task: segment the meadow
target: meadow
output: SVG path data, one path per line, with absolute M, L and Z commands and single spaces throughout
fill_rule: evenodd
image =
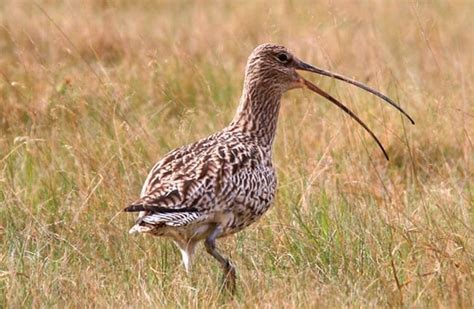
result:
M 474 4 L 468 1 L 109 1 L 28 1 L 0 0 L 0 308 L 37 307 L 288 307 L 474 307 L 474 34 Z M 307 90 L 296 90 L 284 95 L 273 157 L 280 181 L 276 201 L 264 218 L 238 235 L 218 241 L 221 251 L 235 262 L 238 274 L 238 294 L 233 298 L 221 294 L 218 282 L 221 273 L 217 263 L 199 247 L 193 274 L 187 277 L 178 250 L 168 240 L 127 234 L 135 219 L 121 210 L 137 197 L 149 169 L 160 157 L 175 147 L 197 140 L 228 125 L 239 101 L 246 59 L 254 47 L 266 41 L 283 44 L 308 63 L 355 78 L 389 95 L 414 117 L 416 125 L 411 125 L 396 110 L 362 90 L 326 77 L 303 75 L 349 106 L 381 139 L 391 159 L 387 162 L 369 135 L 335 106 Z

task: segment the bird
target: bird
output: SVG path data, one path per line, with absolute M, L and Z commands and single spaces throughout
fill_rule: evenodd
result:
M 388 161 L 388 156 L 384 148 L 373 132 L 350 110 L 346 106 L 311 82 L 300 75 L 298 71 L 306 71 L 343 81 L 363 89 L 379 97 L 400 111 L 414 125 L 413 119 L 395 102 L 383 94 L 357 81 L 303 62 L 284 46 L 270 43 L 265 43 L 256 47 L 250 55 L 246 64 L 242 95 L 236 112 L 231 123 L 220 131 L 198 141 L 173 150 L 167 154 L 153 166 L 145 181 L 139 198 L 123 210 L 127 212 L 139 212 L 134 226 L 130 229 L 129 233 L 143 233 L 170 239 L 179 247 L 186 272 L 190 272 L 197 244 L 203 242 L 206 250 L 221 266 L 223 273 L 223 287 L 233 294 L 236 289 L 236 270 L 232 261 L 221 253 L 216 244 L 217 240 L 241 231 L 259 219 L 271 206 L 277 190 L 277 176 L 272 160 L 272 152 L 282 95 L 291 89 L 306 88 L 324 97 L 340 108 L 364 128 L 374 139 Z

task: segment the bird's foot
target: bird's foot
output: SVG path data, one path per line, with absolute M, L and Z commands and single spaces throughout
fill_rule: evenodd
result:
M 222 279 L 222 285 L 225 290 L 232 295 L 234 295 L 236 291 L 236 270 L 229 260 L 227 260 L 225 265 L 224 266 L 224 273 Z

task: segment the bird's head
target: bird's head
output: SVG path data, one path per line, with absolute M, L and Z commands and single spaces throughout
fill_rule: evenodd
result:
M 299 81 L 300 77 L 296 71 L 298 67 L 297 65 L 299 61 L 289 50 L 283 46 L 271 44 L 268 43 L 257 46 L 249 57 L 246 69 L 246 81 L 250 87 L 254 85 L 259 87 L 270 88 L 269 90 L 282 93 L 294 88 L 299 87 Z
M 378 91 L 371 88 L 364 84 L 339 74 L 324 70 L 304 62 L 292 54 L 286 47 L 278 45 L 266 43 L 256 47 L 249 57 L 246 68 L 245 81 L 245 86 L 248 91 L 254 91 L 270 93 L 280 95 L 289 90 L 297 88 L 306 88 L 324 97 L 336 105 L 353 118 L 357 122 L 366 129 L 379 145 L 385 156 L 388 159 L 387 153 L 380 142 L 372 131 L 350 110 L 340 102 L 311 82 L 301 76 L 297 71 L 306 71 L 326 76 L 343 81 L 365 90 L 379 97 L 397 109 L 414 124 L 413 120 L 397 103 Z

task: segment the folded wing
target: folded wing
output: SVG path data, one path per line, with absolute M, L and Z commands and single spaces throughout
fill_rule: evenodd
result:
M 140 212 L 136 225 L 157 227 L 162 226 L 182 226 L 204 218 L 224 205 L 228 205 L 237 193 L 235 187 L 233 175 L 250 166 L 253 160 L 258 154 L 255 149 L 241 149 L 237 152 L 232 146 L 215 144 L 210 146 L 208 140 L 191 146 L 184 147 L 171 153 L 157 163 L 148 176 L 142 191 L 142 197 L 123 210 L 130 212 Z

